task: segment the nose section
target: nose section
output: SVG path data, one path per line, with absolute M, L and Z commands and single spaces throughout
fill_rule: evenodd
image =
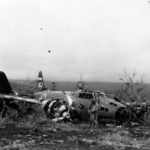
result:
M 129 116 L 130 118 L 128 110 L 126 108 L 122 107 L 120 107 L 116 112 L 115 116 L 116 120 L 117 123 L 122 124 L 127 122 L 128 120 L 129 122 Z

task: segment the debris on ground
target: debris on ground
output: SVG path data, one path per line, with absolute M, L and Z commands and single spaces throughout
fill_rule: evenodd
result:
M 69 124 L 61 123 L 53 123 L 49 121 L 43 121 L 42 123 L 38 122 L 34 127 L 24 126 L 19 127 L 19 123 L 18 125 L 11 123 L 7 125 L 0 129 L 0 149 L 5 150 L 38 150 L 42 149 L 49 150 L 47 149 L 56 150 L 66 150 L 64 149 L 72 150 L 76 149 L 91 150 L 100 150 L 98 149 L 107 150 L 114 150 L 118 149 L 127 150 L 138 150 L 142 148 L 146 150 L 150 147 L 150 136 L 149 127 L 138 127 L 130 129 L 122 127 L 121 128 L 113 127 L 106 127 L 96 128 L 91 132 L 88 124 L 78 124 L 78 125 L 67 123 Z

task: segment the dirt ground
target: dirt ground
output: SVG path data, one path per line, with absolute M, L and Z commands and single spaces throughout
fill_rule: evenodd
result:
M 97 133 L 90 133 L 88 128 L 85 124 L 84 129 L 81 124 L 79 129 L 78 127 L 77 129 L 77 125 L 68 124 L 60 123 L 55 124 L 50 122 L 43 122 L 45 123 L 40 123 L 35 127 L 34 128 L 21 126 L 22 125 L 16 125 L 13 123 L 5 125 L 3 126 L 5 127 L 0 128 L 0 143 L 1 149 L 5 149 L 8 148 L 8 144 L 10 146 L 11 144 L 14 149 L 16 144 L 16 149 L 22 148 L 39 150 L 43 149 L 45 150 L 49 149 L 54 150 L 59 150 L 59 149 L 63 150 L 69 149 L 67 150 L 78 149 L 84 149 L 88 150 L 92 148 L 94 146 L 94 142 L 93 144 L 89 143 L 85 144 L 80 141 L 80 139 L 85 139 L 90 137 L 92 139 L 95 135 Z
M 90 124 L 74 124 L 66 123 L 68 124 L 62 123 L 53 123 L 49 121 L 42 121 L 44 122 L 40 122 L 33 126 L 32 125 L 28 126 L 23 125 L 25 124 L 10 123 L 6 124 L 1 127 L 0 128 L 0 149 L 3 150 L 50 150 L 83 150 L 111 150 L 116 149 L 110 144 L 98 144 L 97 142 L 102 132 L 109 133 L 116 132 L 116 127 L 112 126 L 105 127 L 101 127 L 94 130 L 94 132 L 90 132 L 89 125 Z M 134 138 L 149 138 L 150 136 L 150 132 L 148 132 L 145 136 L 146 129 L 141 127 L 140 129 L 140 127 L 129 130 L 128 128 L 128 130 Z M 131 147 L 127 146 L 129 147 L 123 149 L 130 150 L 136 150 L 140 148 L 136 147 Z

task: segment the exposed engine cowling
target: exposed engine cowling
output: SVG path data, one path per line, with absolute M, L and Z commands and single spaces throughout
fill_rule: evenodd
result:
M 52 119 L 62 117 L 66 117 L 68 113 L 66 112 L 68 112 L 68 108 L 67 105 L 63 104 L 65 103 L 58 100 L 60 99 L 55 99 L 57 100 L 48 100 L 44 105 L 44 110 L 48 118 Z

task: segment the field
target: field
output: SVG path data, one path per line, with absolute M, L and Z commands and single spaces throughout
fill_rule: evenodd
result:
M 0 118 L 0 149 L 5 150 L 42 150 L 40 149 L 47 150 L 49 149 L 54 150 L 94 150 L 127 150 L 149 150 L 150 144 L 150 127 L 145 126 L 141 126 L 135 125 L 131 127 L 125 126 L 117 126 L 113 124 L 109 124 L 103 125 L 101 124 L 95 128 L 93 132 L 90 131 L 89 123 L 80 123 L 76 124 L 59 122 L 61 123 L 54 123 L 47 119 L 41 108 L 37 106 L 34 114 L 29 115 L 25 115 L 20 118 L 16 120 L 5 118 Z M 92 82 L 88 84 L 90 89 L 98 89 L 104 91 L 113 93 L 120 87 L 120 83 L 96 83 Z M 31 90 L 35 90 L 34 85 L 30 85 L 28 81 L 11 81 L 12 88 L 18 91 L 24 92 L 28 92 L 30 86 Z M 73 90 L 76 88 L 75 83 L 71 82 L 58 82 L 56 85 L 57 90 Z M 148 84 L 144 92 L 149 96 L 147 92 L 150 88 Z M 46 85 L 51 88 L 50 82 L 46 82 Z
M 73 124 L 67 123 L 69 124 L 59 123 L 53 123 L 46 119 L 42 119 L 33 123 L 32 119 L 25 122 L 15 122 L 5 123 L 1 124 L 0 129 L 0 149 L 3 150 L 42 150 L 40 149 L 47 150 L 49 149 L 54 150 L 94 150 L 121 150 L 149 150 L 150 142 L 150 127 L 140 127 L 128 128 L 117 126 L 111 125 L 98 127 L 91 133 L 89 129 L 89 124 Z

